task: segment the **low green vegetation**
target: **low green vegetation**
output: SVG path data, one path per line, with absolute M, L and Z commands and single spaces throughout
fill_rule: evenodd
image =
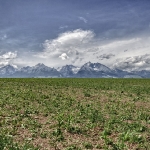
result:
M 150 146 L 150 79 L 62 79 L 0 79 L 0 150 L 47 150 L 45 149 L 54 150 L 77 150 L 88 149 L 121 150 L 149 150 Z

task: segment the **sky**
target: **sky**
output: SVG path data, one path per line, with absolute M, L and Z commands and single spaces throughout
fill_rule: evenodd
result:
M 98 62 L 112 68 L 116 68 L 129 71 L 132 70 L 150 70 L 150 16 L 149 18 L 150 10 L 150 0 L 0 0 L 0 68 L 9 64 L 19 68 L 25 66 L 33 66 L 39 63 L 43 63 L 48 66 L 57 68 L 67 64 L 71 64 L 76 66 L 80 66 L 89 61 L 93 63 Z

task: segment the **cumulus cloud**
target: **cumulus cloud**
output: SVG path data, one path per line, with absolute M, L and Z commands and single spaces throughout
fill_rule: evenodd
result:
M 0 55 L 0 67 L 2 67 L 6 65 L 12 64 L 13 66 L 13 61 L 16 57 L 17 59 L 17 52 L 8 52 L 2 55 Z
M 87 23 L 87 19 L 86 19 L 83 17 L 78 17 L 79 19 L 85 23 Z
M 118 68 L 124 70 L 130 71 L 133 70 L 131 71 L 138 70 L 149 70 L 150 68 L 150 54 L 147 54 L 143 55 L 131 57 L 129 57 L 122 59 L 117 59 L 117 61 L 114 65 L 115 68 Z
M 17 57 L 17 52 L 13 53 L 14 52 L 8 52 L 0 56 L 0 59 L 13 59 Z
M 94 37 L 94 33 L 93 32 L 89 30 L 85 31 L 80 29 L 77 29 L 77 30 L 66 32 L 59 35 L 58 38 L 51 40 L 46 40 L 43 44 L 44 48 L 44 52 L 49 52 L 47 53 L 51 52 L 55 53 L 59 51 L 63 52 L 64 51 L 74 49 L 77 47 L 81 47 L 82 45 L 87 43 Z
M 61 58 L 63 60 L 69 59 L 69 58 L 66 53 L 64 53 L 60 55 L 59 58 Z
M 78 30 L 70 31 L 61 34 L 55 39 L 50 40 L 46 40 L 43 44 L 44 49 L 42 53 L 40 53 L 37 55 L 36 56 L 43 58 L 52 58 L 50 59 L 56 58 L 54 59 L 60 58 L 63 60 L 68 60 L 69 63 L 74 62 L 87 52 L 87 51 L 89 48 L 89 43 L 92 43 L 92 41 L 95 35 L 92 31 L 88 30 L 86 30 L 76 29 Z

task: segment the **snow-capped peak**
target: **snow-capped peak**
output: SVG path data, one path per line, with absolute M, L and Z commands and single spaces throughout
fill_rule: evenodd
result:
M 17 69 L 11 65 L 7 65 L 0 68 L 0 74 L 13 74 Z
M 43 64 L 43 63 L 39 63 L 33 67 L 37 68 L 41 68 L 48 67 Z
M 61 74 L 63 74 L 63 76 L 71 76 L 77 73 L 80 68 L 72 65 L 68 65 L 64 66 L 58 69 Z
M 94 71 L 100 71 L 107 72 L 111 72 L 111 69 L 102 64 L 98 63 L 93 63 L 89 62 L 85 64 L 80 68 L 83 69 Z

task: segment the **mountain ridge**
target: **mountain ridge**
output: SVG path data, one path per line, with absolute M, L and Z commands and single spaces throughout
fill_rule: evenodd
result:
M 0 68 L 0 77 L 7 77 L 12 78 L 16 77 L 20 78 L 24 77 L 27 78 L 38 77 L 51 78 L 49 77 L 60 78 L 60 77 L 67 78 L 73 77 L 76 78 L 150 78 L 150 71 L 146 70 L 136 71 L 130 71 L 132 72 L 125 71 L 115 68 L 116 69 L 111 69 L 108 67 L 100 63 L 94 63 L 88 62 L 86 63 L 80 67 L 79 67 L 72 65 L 66 65 L 56 69 L 54 67 L 52 68 L 47 66 L 42 63 L 39 63 L 34 66 L 28 66 L 17 69 L 14 67 L 10 65 L 7 65 Z

